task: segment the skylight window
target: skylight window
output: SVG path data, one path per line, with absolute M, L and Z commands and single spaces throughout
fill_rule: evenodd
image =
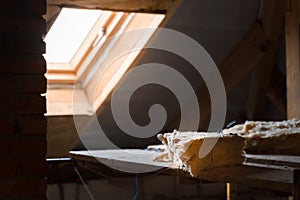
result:
M 134 51 L 131 54 L 125 55 L 111 63 L 111 61 L 119 56 L 118 52 L 123 48 L 127 49 L 132 48 L 133 50 L 138 43 L 141 48 L 149 41 L 153 33 L 146 30 L 142 33 L 128 40 L 123 39 L 120 35 L 128 31 L 145 28 L 157 28 L 165 17 L 163 14 L 138 13 L 118 12 L 103 10 L 90 10 L 63 8 L 61 12 L 52 26 L 45 38 L 46 45 L 46 53 L 44 56 L 47 62 L 47 71 L 46 76 L 48 84 L 47 93 L 47 115 L 90 115 L 95 113 L 138 56 L 141 51 Z M 78 113 L 74 113 L 73 109 L 73 94 L 76 93 L 80 98 L 77 103 L 81 105 Z M 75 81 L 81 88 L 74 88 Z M 105 66 L 110 66 L 106 70 Z
M 93 10 L 77 9 L 63 8 L 52 27 L 49 31 L 45 39 L 46 44 L 47 42 L 45 58 L 48 63 L 70 63 L 75 54 L 78 50 L 101 15 L 101 10 Z

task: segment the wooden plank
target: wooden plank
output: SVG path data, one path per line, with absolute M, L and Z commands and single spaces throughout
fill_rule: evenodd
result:
M 292 11 L 287 11 L 285 15 L 286 35 L 286 63 L 287 85 L 287 113 L 289 119 L 294 118 L 300 118 L 300 106 L 299 102 L 300 98 L 300 77 L 299 54 L 299 32 L 298 9 L 298 0 L 292 0 Z
M 201 171 L 198 178 L 210 181 L 244 184 L 255 187 L 285 192 L 292 192 L 293 174 L 293 170 L 284 167 L 272 168 L 243 165 L 238 165 L 236 166 L 222 167 Z M 180 169 L 174 167 L 171 162 L 159 162 L 153 161 L 153 157 L 158 155 L 160 153 L 134 149 L 128 150 L 117 149 L 115 150 L 82 151 L 74 151 L 70 152 L 70 156 L 75 160 L 80 161 L 96 163 L 100 165 L 106 164 L 113 165 L 117 169 L 138 170 L 143 170 L 168 168 L 176 171 Z
M 278 166 L 284 166 L 296 168 L 300 168 L 300 157 L 298 156 L 279 155 L 259 155 L 251 154 L 247 154 L 245 155 L 246 159 L 245 163 L 254 163 L 267 165 Z
M 259 188 L 274 190 L 274 191 L 291 192 L 292 190 L 292 182 L 293 182 L 292 178 L 293 174 L 291 170 L 272 169 L 260 167 L 241 165 L 237 166 L 234 166 L 218 168 L 202 171 L 200 174 L 200 178 L 207 180 L 220 182 L 224 182 L 247 185 Z
M 47 2 L 49 6 L 58 6 L 63 7 L 61 6 L 71 7 L 95 9 L 112 10 L 118 11 L 141 12 L 165 12 L 171 8 L 178 0 L 138 0 L 140 1 L 132 0 L 48 0 Z
M 282 30 L 284 11 L 284 1 L 269 0 L 265 0 L 264 2 L 262 19 L 261 20 L 264 30 L 266 34 L 267 42 L 265 47 L 266 49 L 266 53 L 261 63 L 257 67 L 254 72 L 252 76 L 251 84 L 249 93 L 249 97 L 247 109 L 247 118 L 251 120 L 258 119 L 262 119 L 263 114 L 266 101 L 266 94 L 271 82 L 272 76 L 272 72 L 274 68 L 276 60 L 276 55 L 279 44 L 280 35 Z
M 121 171 L 141 173 L 141 172 L 154 171 L 158 170 L 162 168 L 173 168 L 172 163 L 168 162 L 155 162 L 154 159 L 155 158 L 162 154 L 156 151 L 152 151 L 133 149 L 128 149 L 124 150 L 116 149 L 112 150 L 78 151 L 71 151 L 70 154 L 73 159 L 77 160 L 82 160 L 101 163 L 113 168 Z

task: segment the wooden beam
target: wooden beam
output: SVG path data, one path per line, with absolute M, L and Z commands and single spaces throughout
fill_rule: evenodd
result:
M 287 114 L 289 119 L 294 118 L 300 118 L 300 77 L 299 54 L 299 23 L 298 19 L 299 15 L 298 4 L 298 0 L 291 0 L 291 6 L 292 10 L 285 13 L 286 46 L 286 59 L 287 93 Z
M 43 16 L 46 20 L 47 24 L 47 29 L 49 30 L 59 13 L 62 7 L 75 8 L 97 9 L 106 10 L 116 11 L 133 12 L 158 13 L 162 13 L 166 14 L 165 19 L 161 25 L 163 27 L 168 20 L 169 20 L 176 10 L 182 1 L 183 0 L 123 0 L 47 0 L 47 13 Z
M 226 88 L 226 92 L 230 92 L 234 88 L 243 80 L 245 76 L 249 74 L 254 67 L 260 62 L 263 57 L 265 53 L 266 37 L 262 25 L 257 21 L 252 27 L 246 34 L 242 40 L 233 48 L 229 54 L 222 63 L 219 68 Z
M 71 7 L 84 8 L 95 9 L 112 10 L 117 11 L 140 12 L 165 12 L 169 10 L 178 0 L 124 0 L 49 0 L 47 1 L 49 6 L 57 6 L 64 7 L 62 6 Z
M 293 169 L 282 166 L 278 167 L 274 167 L 265 165 L 259 165 L 250 163 L 246 163 L 242 165 L 229 166 L 214 168 L 201 171 L 198 178 L 202 180 L 205 180 L 217 182 L 226 182 L 247 185 L 258 188 L 267 189 L 274 191 L 279 191 L 291 193 L 293 188 Z M 148 151 L 133 149 L 122 150 L 118 149 L 119 150 L 99 150 L 91 152 L 85 151 L 71 151 L 69 156 L 77 162 L 84 161 L 85 163 L 97 163 L 98 167 L 103 167 L 97 160 L 101 160 L 102 162 L 111 164 L 111 166 L 118 167 L 118 169 L 124 169 L 131 171 L 153 169 L 156 167 L 160 170 L 165 171 L 168 169 L 176 171 L 177 175 L 182 171 L 177 168 L 170 162 L 161 162 L 153 161 L 153 157 L 158 153 L 154 151 Z M 299 187 L 299 184 L 295 185 Z M 95 164 L 94 167 L 97 167 Z M 154 172 L 158 173 L 159 171 Z
M 256 22 L 251 28 L 245 35 L 244 37 L 231 51 L 219 67 L 220 72 L 222 76 L 227 94 L 233 90 L 240 82 L 247 75 L 252 71 L 255 66 L 260 62 L 264 55 L 266 40 L 265 34 L 261 23 Z M 201 99 L 199 103 L 201 110 L 201 115 L 200 128 L 203 128 L 205 121 L 210 115 L 211 110 L 210 103 L 210 98 L 205 85 L 202 85 L 196 92 L 197 94 L 201 94 Z M 179 123 L 180 117 L 180 113 L 175 118 L 173 123 L 169 125 L 170 129 L 174 129 Z
M 278 167 L 282 167 L 282 166 L 294 168 L 299 168 L 300 164 L 300 158 L 299 156 L 281 155 L 272 155 L 254 154 L 245 154 L 245 163 L 259 164 L 261 165 Z
M 266 100 L 266 94 L 270 85 L 272 74 L 276 61 L 276 55 L 279 44 L 280 37 L 282 30 L 284 11 L 284 1 L 269 0 L 265 0 L 263 7 L 262 19 L 261 20 L 263 28 L 266 34 L 267 41 L 266 50 L 267 51 L 262 61 L 257 67 L 252 75 L 251 84 L 249 92 L 249 97 L 247 109 L 247 118 L 251 120 L 255 120 L 262 119 L 264 111 Z

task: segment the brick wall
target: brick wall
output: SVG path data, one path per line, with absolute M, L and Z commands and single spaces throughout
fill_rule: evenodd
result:
M 45 159 L 46 149 L 46 119 L 44 115 L 46 111 L 46 105 L 45 97 L 39 95 L 46 92 L 46 80 L 44 76 L 46 69 L 45 61 L 42 56 L 45 50 L 45 45 L 42 38 L 46 30 L 45 20 L 41 17 L 46 11 L 46 0 L 1 0 L 0 3 L 0 199 L 46 199 L 46 163 Z

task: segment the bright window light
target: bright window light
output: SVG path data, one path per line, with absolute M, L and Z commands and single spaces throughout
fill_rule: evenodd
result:
M 72 9 L 68 8 L 63 8 L 53 25 L 46 36 L 45 41 L 47 45 L 46 48 L 46 53 L 44 56 L 48 63 L 70 63 L 75 54 L 88 35 L 90 31 L 97 21 L 101 15 L 101 10 Z
M 47 62 L 47 71 L 46 75 L 48 86 L 46 95 L 47 99 L 47 116 L 62 115 L 91 115 L 95 114 L 102 104 L 131 65 L 138 56 L 141 51 L 135 51 L 118 58 L 119 53 L 123 48 L 128 49 L 136 49 L 137 44 L 142 48 L 150 39 L 153 33 L 147 29 L 143 33 L 133 36 L 129 40 L 119 36 L 126 32 L 144 28 L 156 29 L 164 18 L 164 14 L 134 13 L 130 13 L 114 11 L 78 9 L 63 8 L 59 15 L 44 39 L 46 43 L 46 53 L 44 56 Z M 73 109 L 74 99 L 74 93 L 78 98 L 75 103 L 80 108 Z M 76 89 L 73 88 L 76 82 Z

